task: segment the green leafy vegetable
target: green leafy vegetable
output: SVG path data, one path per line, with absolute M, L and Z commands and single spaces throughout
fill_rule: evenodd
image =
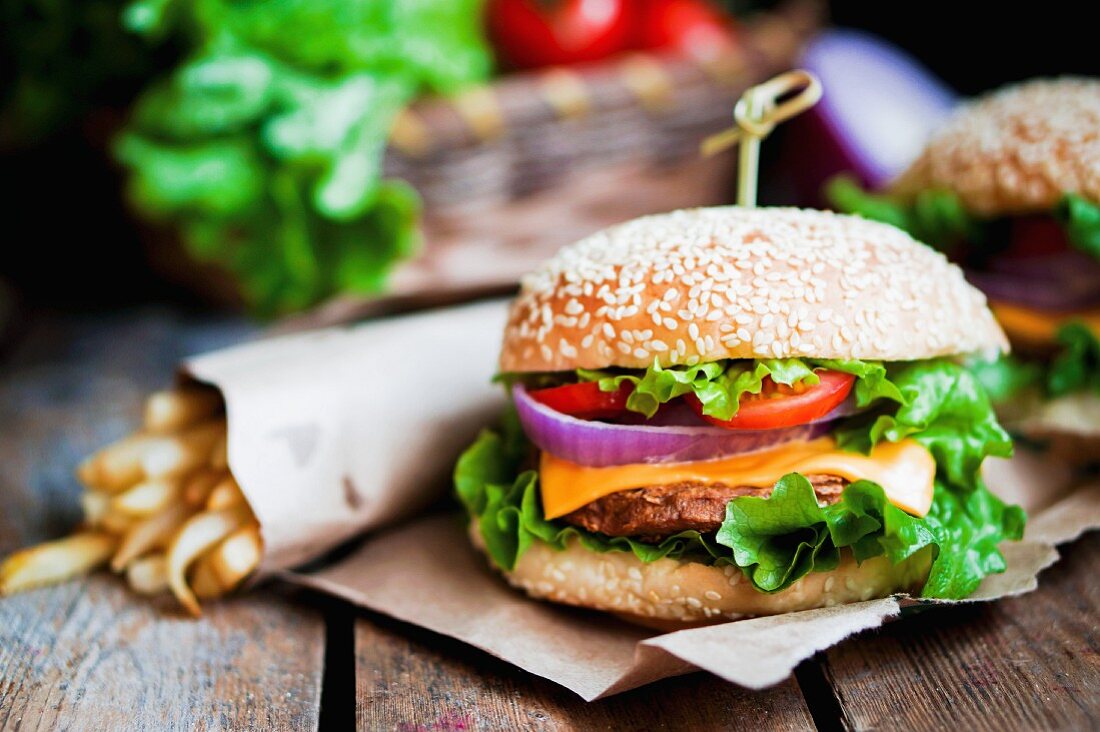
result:
M 1065 228 L 1070 242 L 1080 250 L 1100 260 L 1100 206 L 1089 201 L 1078 194 L 1066 194 L 1058 209 L 1057 215 Z
M 1002 403 L 1019 397 L 1029 389 L 1038 389 L 1038 393 L 1050 397 L 1059 397 L 1076 392 L 1091 391 L 1100 394 L 1100 338 L 1084 323 L 1071 321 L 1060 328 L 1054 338 L 1061 348 L 1047 363 L 1031 360 L 1022 360 L 1007 355 L 993 361 L 977 361 L 968 365 L 994 403 Z
M 900 394 L 887 378 L 885 367 L 880 363 L 855 360 L 792 359 L 737 360 L 719 361 L 690 366 L 661 367 L 657 362 L 645 370 L 621 373 L 581 369 L 576 372 L 579 381 L 597 381 L 602 391 L 615 391 L 624 383 L 632 383 L 634 388 L 626 403 L 627 409 L 652 417 L 661 405 L 686 394 L 692 394 L 701 402 L 704 414 L 723 420 L 731 419 L 738 411 L 741 398 L 746 394 L 759 394 L 763 388 L 765 379 L 788 386 L 804 383 L 813 386 L 820 381 L 814 370 L 828 369 L 851 373 L 857 377 L 855 391 L 858 405 L 864 406 L 879 398 L 887 398 L 901 401 Z
M 976 376 L 959 364 L 941 359 L 893 364 L 889 377 L 903 397 L 903 403 L 894 410 L 880 411 L 854 418 L 839 426 L 834 433 L 840 447 L 865 453 L 882 440 L 897 442 L 911 436 L 926 447 L 934 457 L 943 480 L 953 489 L 965 491 L 981 484 L 979 471 L 982 460 L 988 455 L 1011 456 L 1012 441 L 997 421 L 994 411 Z
M 862 480 L 848 486 L 837 503 L 820 508 L 809 480 L 798 474 L 790 474 L 779 480 L 769 498 L 741 497 L 728 503 L 725 521 L 716 536 L 718 543 L 731 549 L 735 562 L 758 589 L 770 592 L 781 591 L 811 571 L 827 571 L 838 567 L 841 548 L 849 548 L 858 562 L 881 555 L 896 565 L 931 547 L 936 554 L 922 596 L 955 599 L 970 595 L 984 576 L 1005 570 L 1005 562 L 996 545 L 1002 540 L 1021 538 L 1024 518 L 1019 507 L 1007 507 L 984 488 L 962 495 L 938 484 L 930 513 L 924 518 L 915 518 L 889 503 L 880 485 Z
M 1100 340 L 1085 324 L 1078 322 L 1070 322 L 1059 329 L 1056 338 L 1063 349 L 1051 363 L 1047 378 L 1047 390 L 1053 396 L 1060 396 L 1077 391 L 1088 390 L 1100 394 Z
M 1038 363 L 1031 361 L 1023 361 L 1011 355 L 1003 355 L 993 360 L 977 360 L 967 365 L 981 384 L 984 390 L 994 404 L 1000 403 L 1016 397 L 1028 389 L 1040 384 L 1045 380 L 1043 369 Z
M 193 51 L 168 77 L 146 89 L 116 147 L 118 159 L 129 169 L 131 198 L 147 217 L 177 226 L 193 256 L 224 267 L 239 279 L 245 296 L 262 314 L 300 309 L 339 292 L 373 292 L 382 288 L 392 264 L 416 250 L 417 195 L 405 184 L 382 181 L 382 158 L 394 115 L 424 88 L 444 93 L 485 77 L 490 62 L 478 23 L 480 0 L 428 3 L 413 0 L 269 0 L 260 4 L 222 0 L 142 0 L 128 7 L 125 21 L 136 31 L 152 38 L 172 34 L 186 38 Z
M 839 176 L 826 183 L 825 197 L 836 210 L 889 224 L 908 232 L 913 238 L 949 254 L 954 253 L 963 244 L 982 243 L 986 237 L 984 224 L 966 211 L 958 197 L 949 191 L 939 190 L 922 191 L 910 202 L 904 202 L 885 194 L 874 194 L 864 191 L 854 179 L 846 176 Z
M 591 551 L 631 551 L 643 562 L 652 562 L 664 557 L 680 558 L 693 557 L 709 562 L 730 562 L 722 548 L 697 531 L 686 531 L 667 537 L 658 544 L 651 544 L 624 537 L 610 537 L 594 534 L 567 524 L 546 520 L 543 516 L 537 485 L 537 472 L 533 470 L 518 472 L 520 461 L 510 440 L 488 430 L 459 458 L 454 476 L 457 495 L 471 516 L 476 518 L 489 555 L 497 566 L 512 570 L 518 559 L 534 541 L 541 541 L 561 550 L 571 537 L 577 537 Z

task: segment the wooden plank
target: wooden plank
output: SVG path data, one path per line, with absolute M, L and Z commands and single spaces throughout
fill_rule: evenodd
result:
M 210 608 L 202 620 L 185 619 L 168 599 L 151 602 L 132 596 L 118 578 L 102 576 L 0 600 L 0 728 L 154 729 L 253 728 L 315 729 L 318 722 L 324 649 L 324 622 L 317 612 L 267 589 Z M 79 490 L 71 469 L 87 452 L 128 432 L 136 422 L 143 394 L 168 382 L 178 357 L 237 339 L 248 329 L 237 323 L 186 323 L 162 312 L 103 320 L 97 318 L 37 324 L 0 374 L 0 553 L 65 532 L 79 515 L 76 500 Z
M 1095 568 L 1100 565 L 1100 534 L 1094 533 L 1062 549 L 1064 559 L 1040 577 L 1040 590 L 1017 598 L 950 609 L 930 609 L 828 651 L 824 668 L 843 713 L 843 721 L 849 729 L 897 728 L 902 729 L 1100 729 L 1100 585 Z
M 376 616 L 356 620 L 356 716 L 359 729 L 478 730 L 712 729 L 749 725 L 754 730 L 812 730 L 814 721 L 793 678 L 772 689 L 756 693 L 699 673 L 671 679 L 589 704 L 562 687 L 522 671 L 459 642 L 421 629 Z

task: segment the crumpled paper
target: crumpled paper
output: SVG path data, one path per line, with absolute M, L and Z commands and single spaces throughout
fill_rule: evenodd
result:
M 498 300 L 439 311 L 267 339 L 197 357 L 182 365 L 184 377 L 217 387 L 226 402 L 229 465 L 261 526 L 265 550 L 260 575 L 299 565 L 322 554 L 355 535 L 409 515 L 446 493 L 450 468 L 458 454 L 501 409 L 502 391 L 488 381 L 495 370 L 506 313 L 506 302 Z

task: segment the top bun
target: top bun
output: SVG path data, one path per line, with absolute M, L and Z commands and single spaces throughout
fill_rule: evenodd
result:
M 1100 204 L 1100 79 L 1063 78 L 1052 80 L 1038 80 L 1006 88 L 962 107 L 939 129 L 916 162 L 894 182 L 893 191 L 907 197 L 929 188 L 949 189 L 957 194 L 967 209 L 980 215 L 991 216 L 1052 210 L 1064 194 L 1072 191 Z
M 986 305 L 985 296 L 966 282 L 959 268 L 897 228 L 851 216 L 800 209 L 719 207 L 677 211 L 638 219 L 598 232 L 566 248 L 523 279 L 520 293 L 510 311 L 500 362 L 502 372 L 530 372 L 612 367 L 645 368 L 657 361 L 663 366 L 729 359 L 808 357 L 907 360 L 980 352 L 990 354 L 1007 348 L 1005 337 Z

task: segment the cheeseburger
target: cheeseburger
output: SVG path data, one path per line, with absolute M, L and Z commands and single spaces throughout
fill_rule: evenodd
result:
M 884 196 L 866 195 L 850 182 L 836 182 L 829 191 L 838 209 L 900 225 L 916 237 L 940 249 L 965 268 L 969 280 L 987 293 L 992 309 L 1012 341 L 1016 355 L 974 366 L 1009 427 L 1031 437 L 1047 438 L 1093 460 L 1100 431 L 1100 79 L 1065 78 L 1030 82 L 1003 90 L 961 108 L 931 140 L 925 150 Z
M 500 431 L 486 431 L 462 456 L 455 470 L 456 492 L 470 515 L 469 537 L 511 584 L 538 598 L 607 611 L 656 627 L 675 627 L 806 609 L 908 592 L 936 598 L 964 598 L 987 576 L 1006 567 L 997 543 L 1021 536 L 1024 518 L 1019 507 L 1007 507 L 983 486 L 978 469 L 986 455 L 1008 455 L 1012 448 L 976 378 L 958 362 L 971 354 L 999 353 L 1007 344 L 984 299 L 945 258 L 894 227 L 854 217 L 809 210 L 724 207 L 681 211 L 633 220 L 570 245 L 523 280 L 505 329 L 498 379 L 509 389 L 513 406 Z

